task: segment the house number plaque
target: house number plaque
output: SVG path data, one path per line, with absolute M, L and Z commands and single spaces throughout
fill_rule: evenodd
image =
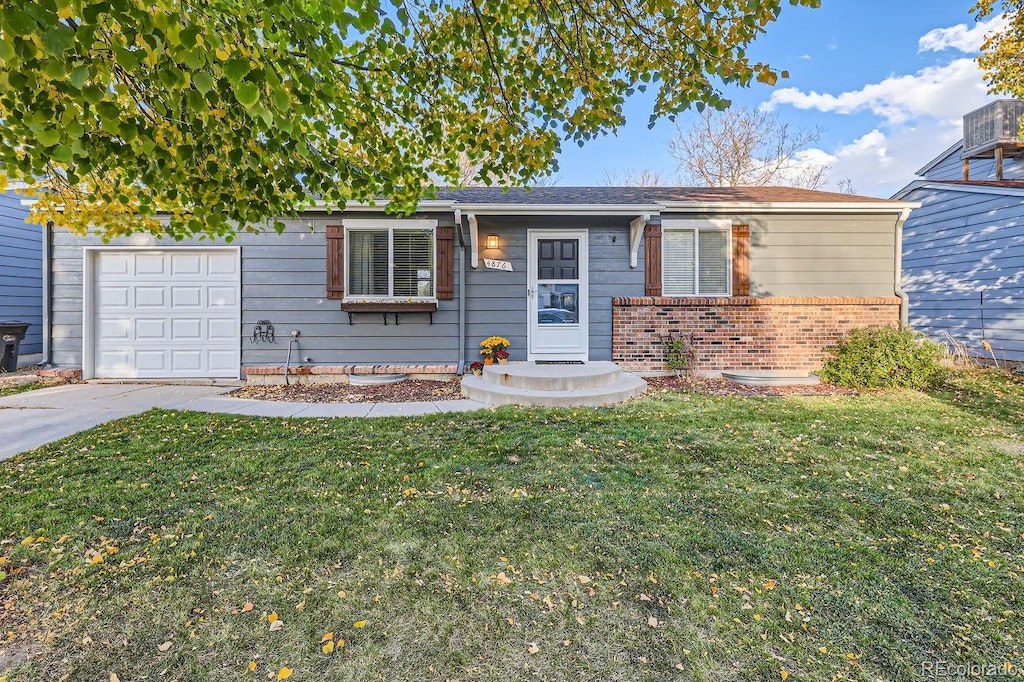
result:
M 485 268 L 510 272 L 513 271 L 512 263 L 508 261 L 495 260 L 491 259 L 483 259 L 483 261 Z

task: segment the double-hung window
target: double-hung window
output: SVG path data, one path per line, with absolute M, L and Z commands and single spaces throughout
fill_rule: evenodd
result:
M 436 301 L 435 262 L 435 236 L 436 220 L 405 220 L 345 220 L 345 299 L 352 301 Z
M 662 288 L 664 296 L 729 296 L 731 283 L 730 242 L 731 220 L 673 220 L 667 219 L 662 221 Z

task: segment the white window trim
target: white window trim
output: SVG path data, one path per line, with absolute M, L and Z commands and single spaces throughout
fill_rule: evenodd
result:
M 665 291 L 666 285 L 664 247 L 662 249 L 662 294 L 666 297 L 679 298 L 732 297 L 732 230 L 733 224 L 731 219 L 662 219 L 663 240 L 665 231 L 694 231 L 694 294 L 672 294 Z M 700 291 L 699 280 L 700 249 L 698 231 L 718 231 L 725 232 L 727 237 L 726 256 L 726 292 L 707 293 Z
M 436 263 L 437 255 L 436 236 L 437 220 L 425 219 L 342 219 L 342 225 L 345 231 L 344 250 L 345 280 L 345 292 L 342 303 L 412 303 L 437 302 L 437 282 Z M 394 297 L 394 251 L 393 236 L 396 229 L 429 231 L 431 235 L 432 261 L 432 279 L 433 295 L 426 297 Z M 350 259 L 350 240 L 347 236 L 354 231 L 388 231 L 388 244 L 389 296 L 361 295 L 349 295 L 348 290 Z

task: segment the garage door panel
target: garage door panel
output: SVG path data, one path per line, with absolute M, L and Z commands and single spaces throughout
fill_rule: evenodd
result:
M 168 340 L 167 329 L 167 320 L 160 318 L 137 318 L 135 321 L 135 340 L 142 342 L 147 341 L 161 341 Z
M 105 341 L 113 341 L 124 342 L 130 338 L 130 320 L 123 318 L 114 318 L 112 319 L 102 319 L 98 320 L 97 331 L 99 338 Z
M 238 279 L 239 263 L 237 250 L 152 250 L 98 251 L 95 256 L 94 279 L 95 376 L 133 378 L 215 377 L 234 378 L 238 376 L 240 363 L 240 295 Z
M 172 337 L 175 342 L 188 341 L 199 341 L 204 339 L 203 333 L 204 320 L 196 318 L 176 318 L 172 320 Z
M 100 310 L 105 310 L 117 309 L 126 310 L 129 308 L 129 286 L 104 285 L 98 288 L 97 293 L 97 304 Z
M 212 286 L 208 288 L 208 294 L 209 306 L 211 309 L 216 308 L 236 308 L 238 304 L 238 290 L 237 286 L 228 287 L 220 286 Z
M 207 258 L 208 268 L 208 274 L 212 277 L 236 278 L 238 273 L 238 262 L 233 254 L 212 254 Z
M 161 286 L 134 286 L 135 298 L 135 307 L 141 309 L 145 308 L 152 309 L 156 308 L 165 309 L 167 304 L 165 287 Z
M 166 259 L 162 254 L 148 254 L 140 253 L 135 255 L 135 276 L 142 276 L 166 275 L 168 270 Z
M 171 259 L 171 271 L 174 276 L 200 276 L 204 274 L 203 269 L 203 263 L 207 256 L 200 254 L 172 254 Z
M 203 305 L 203 287 L 199 286 L 177 286 L 171 285 L 171 307 L 176 310 L 183 308 L 201 308 Z

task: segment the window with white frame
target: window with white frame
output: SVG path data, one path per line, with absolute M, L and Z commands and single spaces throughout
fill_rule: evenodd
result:
M 357 220 L 345 222 L 346 283 L 345 298 L 351 300 L 435 300 L 435 220 Z
M 730 252 L 731 220 L 662 220 L 662 288 L 664 296 L 730 296 L 731 273 Z

